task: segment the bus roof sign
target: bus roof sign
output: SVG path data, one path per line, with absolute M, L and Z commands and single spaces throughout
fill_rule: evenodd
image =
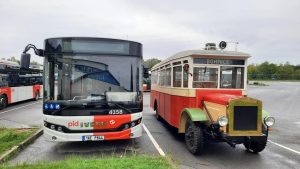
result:
M 197 64 L 213 64 L 228 65 L 244 65 L 245 63 L 245 61 L 244 60 L 240 60 L 226 59 L 217 59 L 201 58 L 194 58 L 194 63 Z

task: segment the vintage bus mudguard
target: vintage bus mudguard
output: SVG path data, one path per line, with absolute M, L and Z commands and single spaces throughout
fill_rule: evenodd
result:
M 204 111 L 198 108 L 186 108 L 181 112 L 181 116 L 179 124 L 179 133 L 184 133 L 185 131 L 185 125 L 188 118 L 195 122 L 205 122 L 209 121 L 209 119 Z
M 262 122 L 264 125 L 264 121 L 265 117 L 270 116 L 270 113 L 264 110 L 262 110 Z

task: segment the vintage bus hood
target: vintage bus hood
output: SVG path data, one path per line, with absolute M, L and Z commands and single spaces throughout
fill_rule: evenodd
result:
M 211 94 L 207 94 L 203 96 L 203 101 L 215 103 L 223 105 L 228 105 L 230 101 L 231 100 L 241 98 L 244 96 L 230 94 L 218 93 L 209 93 Z

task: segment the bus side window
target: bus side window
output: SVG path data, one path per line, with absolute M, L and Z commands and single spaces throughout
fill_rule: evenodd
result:
M 177 67 L 173 67 L 173 87 L 181 87 L 182 75 L 182 66 L 175 66 Z

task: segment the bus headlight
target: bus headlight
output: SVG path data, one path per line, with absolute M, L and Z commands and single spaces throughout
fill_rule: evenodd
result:
M 218 118 L 218 121 L 219 125 L 223 127 L 227 125 L 228 123 L 228 118 L 226 116 L 222 116 Z
M 264 122 L 266 126 L 270 127 L 273 126 L 275 122 L 275 118 L 270 116 L 268 116 L 264 118 Z

